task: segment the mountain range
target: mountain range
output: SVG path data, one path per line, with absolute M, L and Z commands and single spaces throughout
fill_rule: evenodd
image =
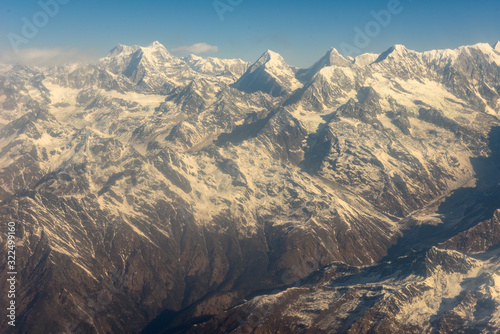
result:
M 381 54 L 366 54 L 347 59 L 333 48 L 307 70 L 290 66 L 279 54 L 268 49 L 253 65 L 239 59 L 176 57 L 156 41 L 147 47 L 118 45 L 95 64 L 73 64 L 51 67 L 0 65 L 0 217 L 18 223 L 17 240 L 18 281 L 16 333 L 500 333 L 500 45 L 479 44 L 452 49 L 417 52 L 397 44 Z M 7 281 L 1 280 L 0 290 L 7 291 Z M 7 306 L 7 295 L 2 293 L 0 302 Z M 7 272 L 7 263 L 0 262 L 1 272 Z M 8 327 L 4 316 L 0 326 Z M 3 232 L 2 246 L 8 244 Z

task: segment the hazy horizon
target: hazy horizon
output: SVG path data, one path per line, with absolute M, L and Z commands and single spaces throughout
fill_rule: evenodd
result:
M 397 44 L 402 44 L 410 49 L 418 51 L 453 48 L 480 43 L 494 44 L 499 39 L 500 23 L 495 16 L 500 10 L 500 3 L 493 1 L 484 1 L 480 4 L 463 1 L 448 1 L 437 3 L 428 1 L 392 0 L 375 3 L 368 1 L 357 1 L 346 3 L 310 3 L 294 1 L 268 3 L 263 1 L 195 1 L 179 3 L 157 2 L 134 3 L 130 1 L 101 3 L 93 0 L 84 2 L 65 0 L 42 0 L 28 3 L 11 1 L 1 2 L 0 9 L 2 13 L 0 51 L 4 58 L 15 50 L 39 50 L 46 57 L 52 56 L 64 59 L 96 59 L 104 56 L 117 44 L 147 46 L 156 39 L 177 57 L 193 53 L 203 57 L 238 58 L 253 63 L 267 48 L 280 53 L 290 65 L 305 68 L 310 66 L 333 46 L 346 56 L 371 52 L 380 53 Z

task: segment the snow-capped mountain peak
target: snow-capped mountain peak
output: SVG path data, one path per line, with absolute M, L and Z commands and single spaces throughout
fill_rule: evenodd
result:
M 160 42 L 156 41 L 152 42 L 149 46 L 148 44 L 147 48 L 161 48 L 165 49 L 165 48 Z
M 281 55 L 271 50 L 267 50 L 246 72 L 234 85 L 237 88 L 248 93 L 259 91 L 267 92 L 275 96 L 280 96 L 288 94 L 297 89 L 302 85 L 296 78 L 295 75 L 296 70 L 286 63 Z
M 122 44 L 118 44 L 113 48 L 111 49 L 105 58 L 113 58 L 122 55 L 129 55 L 137 51 L 140 47 L 136 45 L 130 46 L 129 46 Z
M 324 67 L 334 66 L 347 67 L 352 65 L 352 62 L 347 59 L 340 54 L 336 49 L 332 47 L 321 59 L 312 66 L 309 70 L 315 73 Z
M 194 62 L 199 61 L 203 59 L 202 57 L 194 54 L 189 54 L 188 56 L 184 57 L 184 60 L 187 62 Z
M 145 56 L 151 58 L 151 60 L 162 61 L 170 60 L 175 57 L 171 55 L 165 47 L 159 42 L 156 41 L 145 47 L 138 46 L 136 45 L 130 46 L 119 44 L 112 49 L 107 56 L 100 60 L 104 62 L 115 60 L 120 58 L 124 59 L 134 57 L 141 57 Z
M 156 41 L 145 47 L 139 46 L 128 46 L 120 44 L 113 48 L 107 56 L 100 59 L 100 66 L 114 74 L 122 74 L 131 80 L 133 84 L 142 84 L 144 89 L 157 88 L 164 85 L 167 81 L 175 80 L 175 76 L 183 73 L 189 68 L 180 59 L 170 54 L 168 50 L 160 43 Z M 167 74 L 171 71 L 171 75 Z
M 197 72 L 212 75 L 224 76 L 229 77 L 234 81 L 238 78 L 242 76 L 248 68 L 250 64 L 240 59 L 222 59 L 211 57 L 205 58 L 192 54 L 191 54 L 181 59 L 190 67 Z
M 462 46 L 452 50 L 438 50 L 425 52 L 425 54 L 432 52 L 445 56 L 457 58 L 457 57 L 464 56 L 466 57 L 472 55 L 476 55 L 480 54 L 487 55 L 494 55 L 494 48 L 490 44 L 486 43 L 476 43 L 478 44 Z
M 465 48 L 481 50 L 482 51 L 485 53 L 489 53 L 493 48 L 489 43 L 478 43 L 470 46 L 466 46 Z
M 359 55 L 355 58 L 354 59 L 354 64 L 360 66 L 365 66 L 372 63 L 378 59 L 379 55 L 375 53 L 367 53 Z
M 149 45 L 141 48 L 142 53 L 146 56 L 150 58 L 155 61 L 165 61 L 172 60 L 173 58 L 177 59 L 169 53 L 165 46 L 164 46 L 160 43 L 157 40 Z
M 497 41 L 494 46 L 494 50 L 498 52 L 500 52 L 500 41 Z
M 253 68 L 257 68 L 261 66 L 265 66 L 269 68 L 272 67 L 288 67 L 283 57 L 278 53 L 271 50 L 267 50 L 257 61 L 254 65 L 252 65 Z
M 156 41 L 145 47 L 143 47 L 142 50 L 144 53 L 154 57 L 161 60 L 162 59 L 168 60 L 169 59 L 174 58 L 167 49 L 167 48 L 157 41 Z
M 405 46 L 400 44 L 396 44 L 381 54 L 375 62 L 381 62 L 387 59 L 394 59 L 406 56 L 410 50 L 408 50 Z
M 334 66 L 343 67 L 347 67 L 352 66 L 353 62 L 343 57 L 336 49 L 332 47 L 321 59 L 314 64 L 308 69 L 300 70 L 297 73 L 297 77 L 301 82 L 305 83 L 307 82 L 322 69 L 326 67 Z
M 322 59 L 323 59 L 328 62 L 325 63 L 326 66 L 348 66 L 352 64 L 352 62 L 351 62 L 341 55 L 338 51 L 338 50 L 332 47 Z

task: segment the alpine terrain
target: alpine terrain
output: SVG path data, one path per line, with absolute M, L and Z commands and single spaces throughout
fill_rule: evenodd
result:
M 278 53 L 268 50 L 253 65 L 238 59 L 175 57 L 157 41 L 147 47 L 118 45 L 95 64 L 46 67 L 0 65 L 0 216 L 2 220 L 2 249 L 7 247 L 7 222 L 16 222 L 17 289 L 16 294 L 17 321 L 15 333 L 472 333 L 500 333 L 500 45 L 480 44 L 418 53 L 398 44 L 381 54 L 366 54 L 346 59 L 333 48 L 307 70 L 290 66 Z M 2 275 L 0 291 L 9 291 L 9 282 Z M 0 296 L 3 310 L 9 305 L 6 292 Z M 0 318 L 0 328 L 7 328 L 8 317 Z M 8 273 L 6 261 L 0 261 L 1 273 Z

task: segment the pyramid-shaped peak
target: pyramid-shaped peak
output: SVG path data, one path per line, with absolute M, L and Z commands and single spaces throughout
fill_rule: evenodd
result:
M 262 64 L 266 63 L 270 61 L 275 61 L 284 62 L 284 60 L 282 56 L 278 53 L 271 50 L 267 50 L 267 51 L 263 53 L 261 57 L 257 60 L 256 64 Z
M 406 51 L 408 50 L 404 45 L 400 44 L 396 44 L 390 48 L 394 51 Z
M 497 41 L 494 46 L 494 50 L 498 52 L 500 52 L 500 41 Z
M 337 55 L 341 56 L 337 49 L 333 47 L 328 51 L 328 54 L 333 55 Z
M 348 67 L 352 65 L 352 61 L 349 60 L 342 56 L 336 49 L 332 47 L 331 49 L 326 52 L 326 54 L 309 68 L 307 69 L 302 69 L 297 72 L 297 79 L 304 83 L 309 82 L 316 74 L 320 72 L 323 68 L 333 66 L 344 67 Z
M 327 53 L 325 56 L 325 60 L 328 61 L 324 64 L 327 66 L 347 66 L 351 64 L 352 62 L 347 59 L 340 54 L 337 49 L 333 48 L 331 48 Z
M 383 54 L 387 53 L 387 55 L 391 55 L 389 54 L 396 55 L 401 55 L 405 54 L 409 51 L 404 45 L 400 44 L 396 44 L 391 47 L 385 52 Z
M 280 54 L 271 50 L 267 50 L 252 66 L 253 70 L 262 66 L 269 67 L 289 67 L 288 65 Z
M 251 93 L 261 91 L 272 95 L 273 96 L 282 96 L 288 94 L 301 86 L 301 84 L 295 77 L 295 70 L 285 62 L 281 55 L 268 49 L 232 86 L 244 92 Z
M 141 47 L 141 56 L 145 57 L 150 60 L 163 62 L 172 60 L 174 58 L 170 53 L 162 44 L 157 41 L 156 41 L 145 47 Z
M 154 42 L 147 46 L 147 48 L 163 49 L 167 50 L 166 49 L 160 42 L 156 41 L 154 41 Z
M 138 50 L 140 47 L 135 45 L 133 46 L 128 46 L 123 44 L 119 44 L 112 48 L 107 55 L 107 57 L 114 57 L 118 56 L 122 54 L 129 54 L 134 52 Z
M 282 58 L 280 54 L 276 52 L 271 50 L 267 50 L 262 56 L 263 57 L 278 57 Z
M 381 54 L 375 62 L 380 62 L 386 59 L 390 56 L 394 57 L 407 54 L 409 50 L 403 45 L 401 44 L 395 44 L 386 51 Z
M 148 53 L 153 53 L 159 55 L 163 55 L 161 56 L 166 57 L 170 58 L 171 56 L 169 52 L 167 49 L 165 49 L 167 48 L 157 41 L 156 41 L 145 47 L 140 48 L 145 52 Z

